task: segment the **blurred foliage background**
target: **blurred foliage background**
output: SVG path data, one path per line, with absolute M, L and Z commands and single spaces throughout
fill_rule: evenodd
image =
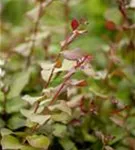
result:
M 47 7 L 40 20 L 32 60 L 29 69 L 24 70 L 29 53 L 30 45 L 29 41 L 32 37 L 34 27 L 38 12 L 34 10 L 39 4 L 38 0 L 0 0 L 0 15 L 1 17 L 0 28 L 0 111 L 1 145 L 7 149 L 11 149 L 32 150 L 36 149 L 65 150 L 130 150 L 135 150 L 135 75 L 135 0 L 81 0 L 55 0 Z M 79 71 L 72 77 L 76 79 L 86 79 L 88 86 L 79 89 L 69 98 L 71 99 L 82 94 L 86 100 L 86 109 L 92 99 L 98 109 L 96 116 L 89 112 L 80 116 L 81 112 L 76 108 L 71 111 L 75 113 L 79 113 L 79 117 L 71 118 L 67 121 L 56 120 L 52 123 L 43 125 L 35 134 L 36 137 L 28 137 L 29 131 L 33 124 L 26 122 L 27 115 L 19 111 L 23 108 L 30 109 L 28 102 L 22 100 L 22 96 L 26 94 L 34 96 L 39 96 L 44 88 L 45 80 L 41 77 L 39 63 L 42 62 L 54 61 L 56 56 L 60 50 L 60 42 L 64 40 L 66 36 L 71 34 L 72 30 L 71 26 L 71 22 L 74 18 L 78 19 L 85 19 L 88 23 L 80 26 L 81 30 L 85 29 L 89 32 L 78 38 L 70 45 L 70 49 L 77 47 L 81 48 L 86 52 L 93 55 L 94 58 L 91 64 L 93 70 L 95 74 L 92 76 Z M 59 85 L 62 81 L 63 73 L 54 78 L 49 87 L 53 88 Z M 44 140 L 47 148 L 34 144 L 34 138 Z M 120 5 L 126 10 L 126 17 L 123 16 Z M 23 144 L 19 142 L 25 137 L 27 137 L 27 142 Z M 69 123 L 72 119 L 77 121 L 73 125 Z M 44 139 L 45 137 L 37 137 L 40 135 L 45 135 L 48 139 Z M 47 143 L 49 138 L 51 144 Z M 12 146 L 12 140 L 14 144 Z

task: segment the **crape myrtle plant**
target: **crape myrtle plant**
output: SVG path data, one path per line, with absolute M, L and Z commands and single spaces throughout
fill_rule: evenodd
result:
M 135 1 L 117 0 L 111 2 L 105 1 L 102 3 L 98 0 L 92 1 L 86 0 L 41 0 L 29 1 L 21 0 L 19 1 L 4 1 L 0 2 L 0 11 L 2 20 L 0 25 L 2 37 L 0 45 L 1 49 L 0 54 L 0 131 L 1 149 L 22 150 L 135 150 L 135 18 L 134 14 L 135 6 Z M 20 20 L 25 20 L 20 28 L 12 26 L 9 22 L 13 19 L 8 13 L 11 9 L 20 7 L 22 5 L 31 6 L 22 12 L 23 16 Z M 75 9 L 81 7 L 88 8 L 84 5 L 89 5 L 87 12 L 90 8 L 90 20 L 88 14 L 83 13 L 79 16 Z M 96 40 L 90 38 L 96 34 L 101 37 Z M 97 6 L 99 10 L 93 9 Z M 59 13 L 54 9 L 59 9 Z M 96 16 L 97 20 L 93 23 Z M 99 14 L 104 14 L 104 17 Z M 18 12 L 23 10 L 19 9 Z M 21 5 L 15 5 L 20 3 Z M 6 18 L 6 12 L 8 17 Z

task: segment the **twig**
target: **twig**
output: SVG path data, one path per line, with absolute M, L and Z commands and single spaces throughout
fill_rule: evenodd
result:
M 31 58 L 33 54 L 35 46 L 36 38 L 37 33 L 39 24 L 42 11 L 42 3 L 40 0 L 39 6 L 38 15 L 37 19 L 35 23 L 35 26 L 33 32 L 32 39 L 32 43 L 30 48 L 30 52 L 28 58 L 27 57 L 26 67 L 30 67 L 29 66 L 31 63 Z
M 75 30 L 75 32 L 74 30 L 70 36 L 66 38 L 66 40 L 61 43 L 61 48 L 60 52 L 63 51 L 66 47 L 76 39 L 77 36 L 78 38 L 78 36 L 87 32 L 86 30 L 82 32 L 81 30 L 81 32 L 77 30 Z M 49 85 L 52 78 L 54 72 L 56 68 L 56 64 L 58 60 L 60 57 L 60 53 L 59 54 L 58 53 L 57 57 L 55 61 L 56 62 L 53 68 L 52 69 L 51 73 L 47 82 L 45 86 L 46 89 Z
M 59 94 L 65 85 L 66 83 L 71 77 L 74 73 L 75 72 L 72 73 L 68 76 L 67 76 L 63 82 L 58 90 L 50 102 L 48 106 L 52 105 L 52 103 L 53 105 L 56 100 Z M 80 67 L 86 60 L 88 57 L 87 55 L 85 58 L 84 56 L 84 59 L 73 68 L 76 69 Z
M 86 33 L 86 31 L 82 32 L 80 32 L 76 30 L 76 31 L 73 32 L 70 37 L 67 38 L 61 45 L 61 50 L 59 51 L 63 51 L 65 47 L 71 43 L 75 38 L 81 34 Z M 60 52 L 57 56 L 56 60 L 54 61 L 56 62 L 52 69 L 51 73 L 47 82 L 45 86 L 46 89 L 48 87 L 53 76 L 53 74 L 56 68 L 56 64 L 58 60 L 60 57 Z M 36 113 L 39 107 L 40 102 L 37 102 L 35 108 L 34 113 Z M 64 86 L 65 85 L 62 85 L 62 89 Z M 56 96 L 57 98 L 57 95 L 53 96 L 55 97 Z M 56 98 L 52 98 L 54 99 Z M 55 100 L 51 100 L 53 101 Z
M 65 23 L 66 23 L 65 28 L 65 36 L 66 38 L 68 34 L 68 30 L 69 16 L 70 9 L 69 6 L 69 1 L 71 0 L 65 0 L 64 5 L 64 11 Z
M 125 21 L 128 25 L 130 25 L 130 21 L 127 14 L 124 0 L 116 0 L 118 1 L 119 9 Z
M 41 18 L 44 12 L 44 9 L 48 6 L 54 1 L 52 0 L 46 0 L 45 2 L 41 0 L 40 2 L 39 0 L 39 3 L 38 16 L 36 21 L 35 24 L 33 31 L 32 39 L 31 43 L 32 42 L 31 44 L 30 51 L 29 55 L 27 59 L 26 65 L 27 69 L 31 63 L 31 59 L 35 48 L 36 36 L 38 32 L 38 28 L 40 21 Z

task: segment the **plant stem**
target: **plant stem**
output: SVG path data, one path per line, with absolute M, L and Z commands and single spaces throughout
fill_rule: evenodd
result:
M 33 31 L 32 41 L 30 42 L 32 42 L 31 45 L 30 49 L 30 53 L 27 59 L 26 66 L 27 69 L 29 67 L 31 63 L 31 59 L 35 48 L 36 37 L 38 32 L 38 29 L 40 21 L 41 18 L 43 13 L 44 13 L 44 9 L 48 6 L 54 1 L 52 0 L 48 0 L 44 1 L 40 1 L 39 3 L 38 16 L 36 21 L 35 24 Z
M 56 100 L 59 94 L 64 87 L 66 83 L 71 77 L 74 73 L 74 72 L 69 75 L 69 77 L 68 75 L 65 79 L 56 93 L 49 104 L 49 106 L 53 104 L 54 104 L 54 103 Z M 79 68 L 85 61 L 88 57 L 85 57 L 81 62 L 77 64 L 74 68 L 75 69 Z
M 31 59 L 35 48 L 36 37 L 38 30 L 38 28 L 39 24 L 42 11 L 42 2 L 40 2 L 39 5 L 38 15 L 37 19 L 35 23 L 35 26 L 33 30 L 32 42 L 31 40 L 32 43 L 30 48 L 30 52 L 28 58 L 27 57 L 26 67 L 29 67 L 31 63 Z
M 71 0 L 65 0 L 64 5 L 64 11 L 65 23 L 66 23 L 65 28 L 65 37 L 69 36 L 68 35 L 68 31 L 69 17 L 69 11 L 70 13 L 69 5 L 69 1 Z

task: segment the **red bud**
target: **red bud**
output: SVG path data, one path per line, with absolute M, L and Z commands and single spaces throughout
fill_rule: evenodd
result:
M 116 28 L 116 26 L 114 22 L 110 21 L 107 20 L 105 24 L 105 27 L 109 30 L 115 30 Z
M 73 31 L 77 29 L 79 25 L 79 24 L 78 20 L 74 19 L 73 19 L 71 23 L 71 26 Z

